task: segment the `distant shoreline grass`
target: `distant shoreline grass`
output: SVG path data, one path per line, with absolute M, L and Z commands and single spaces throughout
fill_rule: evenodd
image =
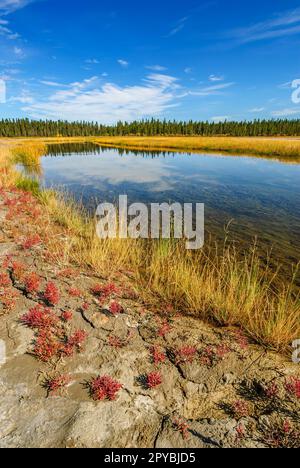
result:
M 69 143 L 89 142 L 104 146 L 136 150 L 194 152 L 217 152 L 234 155 L 263 157 L 275 159 L 283 162 L 296 163 L 300 163 L 300 137 L 229 137 L 225 136 L 207 137 L 188 136 L 178 137 L 174 136 L 144 137 L 129 136 L 119 137 L 51 137 L 39 138 L 41 137 L 0 138 L 0 143 L 6 142 L 9 145 L 13 144 L 14 146 L 42 144 Z
M 123 148 L 155 150 L 190 151 L 200 152 L 201 151 L 207 152 L 211 151 L 215 152 L 230 153 L 240 155 L 250 155 L 266 157 L 271 157 L 285 161 L 299 163 L 300 161 L 300 139 L 271 138 L 257 137 L 196 137 L 193 136 L 189 137 L 114 137 L 110 138 L 104 137 L 95 138 L 94 141 L 104 146 L 113 146 Z
M 171 304 L 177 312 L 189 314 L 202 319 L 223 325 L 232 325 L 242 327 L 254 340 L 272 350 L 286 352 L 294 340 L 300 337 L 300 292 L 296 295 L 292 282 L 283 283 L 259 257 L 255 249 L 249 250 L 242 259 L 231 245 L 225 243 L 222 250 L 208 243 L 205 249 L 194 252 L 185 250 L 183 241 L 164 240 L 154 241 L 126 239 L 101 240 L 97 237 L 94 223 L 78 205 L 51 191 L 40 191 L 15 169 L 14 165 L 20 156 L 23 164 L 36 164 L 40 156 L 45 153 L 45 146 L 41 145 L 41 140 L 35 142 L 31 140 L 26 143 L 11 141 L 11 145 L 0 145 L 0 187 L 6 188 L 13 187 L 33 191 L 49 216 L 48 233 L 52 243 L 51 249 L 60 253 L 65 260 L 78 265 L 87 266 L 102 275 L 128 271 L 139 291 L 141 300 L 157 308 L 163 308 Z M 68 240 L 62 253 L 62 244 L 57 236 L 51 236 L 51 226 L 59 225 L 66 233 Z

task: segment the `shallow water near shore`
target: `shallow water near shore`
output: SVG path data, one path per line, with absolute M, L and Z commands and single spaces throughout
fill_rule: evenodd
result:
M 206 233 L 218 239 L 223 239 L 225 226 L 230 222 L 230 237 L 244 248 L 253 244 L 253 239 L 257 237 L 262 259 L 267 259 L 267 253 L 272 249 L 272 261 L 286 264 L 286 269 L 300 261 L 300 164 L 288 164 L 268 159 L 230 155 L 165 152 L 134 151 L 103 147 L 91 144 L 49 145 L 49 153 L 41 159 L 42 171 L 41 180 L 44 187 L 65 190 L 88 208 L 93 211 L 100 201 L 117 202 L 119 194 L 127 194 L 129 203 L 136 202 L 154 203 L 158 202 L 205 203 L 206 223 Z

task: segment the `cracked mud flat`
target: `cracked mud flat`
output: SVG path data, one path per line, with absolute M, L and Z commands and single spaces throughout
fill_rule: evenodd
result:
M 286 358 L 267 352 L 259 346 L 247 342 L 238 330 L 231 328 L 214 328 L 196 319 L 148 309 L 132 293 L 129 279 L 123 274 L 114 280 L 119 289 L 113 298 L 121 304 L 124 311 L 116 316 L 109 313 L 107 304 L 100 304 L 90 290 L 96 284 L 107 284 L 107 279 L 96 276 L 93 272 L 72 266 L 72 274 L 61 273 L 70 266 L 49 256 L 49 239 L 45 233 L 45 227 L 49 222 L 43 214 L 33 213 L 31 200 L 22 200 L 22 207 L 6 202 L 21 196 L 17 193 L 3 191 L 0 195 L 0 273 L 7 273 L 12 282 L 11 289 L 16 293 L 15 304 L 8 308 L 0 301 L 0 338 L 6 345 L 6 362 L 0 365 L 0 447 L 31 447 L 182 448 L 268 447 L 276 445 L 278 439 L 284 445 L 283 437 L 299 448 L 299 399 L 286 395 L 286 382 L 293 376 L 299 376 L 299 367 L 291 365 Z M 32 354 L 35 331 L 20 323 L 20 318 L 38 303 L 43 303 L 43 296 L 26 294 L 22 281 L 17 281 L 10 268 L 12 260 L 26 264 L 26 273 L 34 271 L 41 278 L 40 291 L 43 291 L 47 282 L 53 281 L 60 291 L 60 300 L 53 310 L 58 317 L 67 309 L 73 312 L 72 322 L 66 326 L 69 333 L 77 329 L 84 330 L 88 336 L 81 350 L 69 357 L 62 356 L 43 363 Z M 115 401 L 93 401 L 85 384 L 91 379 L 103 375 L 109 375 L 123 385 Z M 69 375 L 71 380 L 65 388 L 50 395 L 42 385 L 47 375 Z M 141 384 L 141 377 L 154 371 L 161 372 L 162 384 L 151 390 Z M 21 248 L 22 240 L 38 232 L 42 240 L 41 244 L 29 249 Z M 153 346 L 165 354 L 165 362 L 155 365 L 150 357 Z M 190 357 L 183 357 L 178 350 L 190 345 L 195 350 Z M 275 383 L 277 397 L 266 395 L 266 390 Z M 81 291 L 80 298 L 70 294 L 70 288 Z M 231 411 L 241 403 L 248 411 Z M 53 227 L 52 236 L 66 235 Z

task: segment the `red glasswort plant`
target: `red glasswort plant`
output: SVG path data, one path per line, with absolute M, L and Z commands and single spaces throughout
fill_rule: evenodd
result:
M 158 330 L 158 336 L 162 337 L 163 339 L 169 332 L 170 334 L 171 328 L 170 324 L 166 321 L 162 323 L 162 324 Z
M 0 288 L 6 288 L 10 286 L 11 286 L 11 281 L 9 275 L 6 273 L 0 273 Z
M 110 313 L 115 316 L 116 316 L 124 312 L 124 310 L 121 304 L 116 301 L 114 301 L 110 304 L 109 309 Z
M 26 269 L 26 265 L 23 263 L 17 261 L 13 261 L 15 262 L 12 262 L 12 271 L 14 276 L 16 280 L 21 281 L 23 280 L 25 273 Z
M 297 377 L 293 377 L 286 383 L 285 387 L 287 392 L 292 396 L 298 398 L 296 399 L 300 399 L 300 379 L 296 378 Z
M 42 242 L 40 237 L 37 233 L 36 235 L 30 236 L 24 240 L 23 244 L 22 242 L 22 247 L 24 250 L 28 250 L 33 248 L 40 244 Z
M 186 362 L 191 363 L 195 359 L 197 352 L 197 348 L 192 346 L 184 346 L 175 352 L 176 358 L 176 364 L 184 363 Z
M 32 272 L 27 275 L 25 279 L 25 289 L 28 294 L 33 294 L 38 292 L 40 285 L 40 279 L 38 275 L 34 272 Z
M 71 297 L 74 297 L 79 298 L 83 296 L 83 292 L 80 289 L 76 288 L 70 288 L 68 292 Z
M 91 380 L 89 384 L 90 391 L 92 398 L 96 401 L 102 401 L 106 399 L 113 401 L 116 399 L 117 394 L 123 387 L 123 385 L 117 381 L 111 378 L 110 376 L 104 375 L 103 377 L 99 376 Z
M 272 400 L 276 399 L 279 395 L 279 388 L 276 382 L 270 382 L 264 390 L 265 394 L 268 399 Z
M 160 372 L 152 372 L 147 375 L 146 376 L 146 382 L 147 388 L 152 389 L 162 384 L 162 377 Z
M 190 428 L 188 424 L 185 420 L 181 419 L 176 419 L 174 420 L 173 421 L 173 426 L 176 431 L 180 432 L 182 436 L 185 440 L 189 438 L 189 432 Z
M 57 356 L 61 351 L 61 343 L 57 339 L 57 337 L 46 328 L 40 330 L 37 336 L 35 343 L 33 352 L 36 357 L 42 361 L 46 362 L 50 361 L 53 357 Z
M 101 301 L 102 302 L 104 301 L 113 295 L 118 293 L 118 289 L 114 283 L 110 283 L 106 285 L 96 284 L 91 290 L 92 294 L 93 294 L 98 297 Z
M 73 317 L 73 313 L 70 311 L 64 311 L 63 313 L 62 311 L 61 318 L 64 322 L 68 322 L 72 321 Z
M 68 338 L 67 343 L 67 349 L 72 350 L 70 349 L 74 350 L 74 348 L 77 348 L 77 351 L 80 351 L 87 337 L 87 333 L 83 330 L 77 330 Z
M 49 282 L 46 286 L 44 297 L 48 304 L 54 306 L 58 304 L 60 299 L 60 294 L 58 289 L 54 283 L 53 282 Z
M 156 365 L 165 362 L 166 358 L 166 355 L 164 351 L 160 351 L 159 348 L 155 347 L 152 347 L 151 350 L 151 354 L 152 362 Z
M 16 304 L 16 300 L 19 296 L 19 295 L 18 291 L 17 291 L 12 288 L 9 288 L 2 291 L 0 291 L 0 301 L 2 304 L 3 308 L 8 310 L 10 311 L 15 308 Z
M 46 308 L 41 305 L 37 305 L 29 310 L 29 312 L 23 315 L 20 320 L 24 324 L 33 329 L 48 329 L 56 326 L 58 322 L 58 318 L 50 309 Z
M 45 386 L 48 392 L 48 394 L 54 394 L 56 393 L 63 388 L 64 388 L 69 384 L 71 380 L 70 376 L 66 375 L 60 375 L 54 378 L 50 379 L 49 379 L 45 382 Z
M 250 415 L 250 410 L 249 406 L 247 402 L 240 400 L 238 400 L 232 404 L 231 407 L 231 411 L 233 415 L 236 419 L 241 419 Z

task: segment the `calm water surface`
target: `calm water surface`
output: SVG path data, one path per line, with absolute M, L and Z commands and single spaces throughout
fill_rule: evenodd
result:
M 206 231 L 213 234 L 216 238 L 222 238 L 225 225 L 231 221 L 230 231 L 232 237 L 240 242 L 242 246 L 250 244 L 256 235 L 263 254 L 272 248 L 276 257 L 288 264 L 300 261 L 300 164 L 287 164 L 268 159 L 210 154 L 162 153 L 125 151 L 112 148 L 104 148 L 88 145 L 54 145 L 49 148 L 49 154 L 42 158 L 42 180 L 45 187 L 64 188 L 89 208 L 93 209 L 99 201 L 116 201 L 120 194 L 127 194 L 130 202 L 197 202 L 206 204 Z

